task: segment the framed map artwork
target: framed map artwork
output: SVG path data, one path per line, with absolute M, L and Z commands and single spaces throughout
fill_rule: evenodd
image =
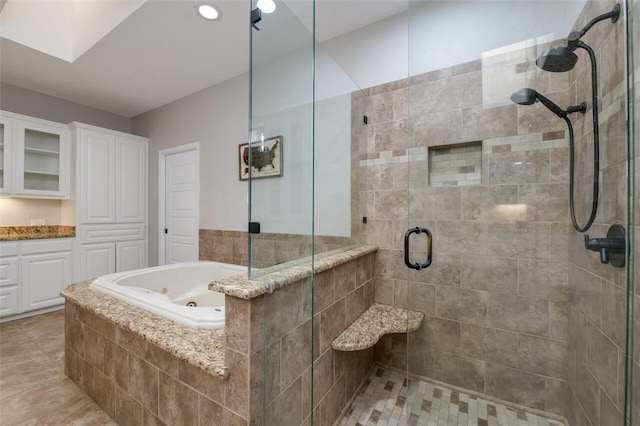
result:
M 250 175 L 249 164 L 249 153 L 251 153 L 251 177 L 254 179 L 258 178 L 275 177 L 282 176 L 282 146 L 283 140 L 282 136 L 277 136 L 250 143 L 239 144 L 239 180 L 248 180 Z

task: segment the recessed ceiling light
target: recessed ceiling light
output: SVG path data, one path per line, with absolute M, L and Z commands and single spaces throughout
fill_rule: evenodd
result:
M 220 15 L 217 9 L 212 5 L 208 3 L 203 3 L 199 5 L 198 4 L 197 9 L 199 15 L 208 20 L 214 20 L 218 19 Z
M 274 12 L 276 8 L 276 3 L 272 0 L 258 0 L 256 4 L 256 5 L 263 13 L 268 14 Z

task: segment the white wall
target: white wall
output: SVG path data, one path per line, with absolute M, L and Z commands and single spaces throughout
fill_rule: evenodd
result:
M 0 198 L 0 226 L 31 226 L 31 219 L 37 219 L 44 220 L 46 225 L 62 225 L 61 210 L 62 201 L 58 200 L 17 199 L 9 198 Z
M 365 88 L 474 60 L 481 58 L 484 52 L 524 41 L 541 37 L 552 40 L 565 38 L 587 0 L 547 1 L 478 1 L 428 1 L 411 5 L 409 12 L 394 16 L 323 43 L 323 45 L 358 86 Z
M 129 133 L 131 129 L 131 119 L 126 117 L 110 113 L 58 98 L 4 83 L 0 83 L 0 109 L 7 111 L 39 118 L 65 124 L 75 121 Z
M 240 182 L 238 178 L 237 146 L 247 140 L 248 116 L 248 79 L 246 74 L 196 93 L 134 118 L 132 122 L 133 132 L 150 138 L 149 153 L 149 265 L 155 265 L 158 261 L 158 166 L 160 150 L 198 141 L 201 145 L 200 172 L 201 185 L 200 204 L 200 228 L 234 230 L 246 230 L 247 223 L 246 182 Z

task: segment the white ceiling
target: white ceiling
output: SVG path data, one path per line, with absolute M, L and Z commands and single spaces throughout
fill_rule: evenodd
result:
M 196 2 L 191 0 L 149 0 L 72 63 L 54 57 L 4 38 L 0 38 L 0 81 L 13 85 L 82 104 L 127 117 L 135 116 L 246 72 L 249 64 L 249 35 L 248 24 L 249 4 L 248 0 L 217 0 L 213 2 L 220 10 L 223 18 L 212 22 L 200 18 L 195 11 Z M 352 0 L 318 0 L 316 14 L 316 34 L 321 42 L 406 10 L 409 1 L 399 0 L 374 1 Z M 307 28 L 311 28 L 309 1 L 288 0 L 288 4 L 292 11 Z M 291 16 L 290 11 L 279 7 Z

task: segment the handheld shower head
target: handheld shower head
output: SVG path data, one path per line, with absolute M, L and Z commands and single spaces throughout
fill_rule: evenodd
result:
M 565 111 L 552 101 L 531 88 L 523 88 L 518 91 L 513 93 L 510 98 L 515 103 L 521 105 L 531 105 L 538 101 L 541 103 L 552 112 L 561 118 L 565 118 L 569 113 L 576 112 L 586 112 L 586 103 L 583 103 L 578 106 L 571 106 Z

